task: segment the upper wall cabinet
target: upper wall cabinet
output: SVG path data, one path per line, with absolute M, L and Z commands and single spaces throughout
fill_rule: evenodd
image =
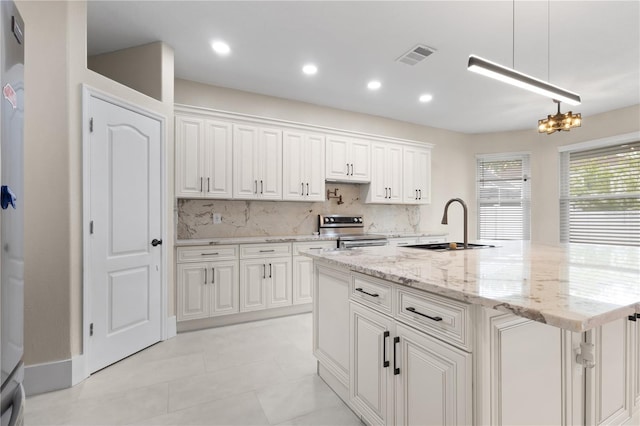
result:
M 431 150 L 427 148 L 409 146 L 404 147 L 403 173 L 404 203 L 413 204 L 429 204 L 431 197 Z
M 228 122 L 176 115 L 176 197 L 232 198 L 232 126 Z
M 371 182 L 369 186 L 365 188 L 366 193 L 365 198 L 365 202 L 370 203 L 403 204 L 403 145 L 392 143 L 380 143 L 376 142 L 372 144 L 371 175 Z
M 278 129 L 242 124 L 233 124 L 233 198 L 241 199 L 282 200 L 282 131 Z
M 291 201 L 325 201 L 325 135 L 295 131 L 283 131 L 283 199 Z
M 326 181 L 336 181 L 362 183 L 368 183 L 371 179 L 371 145 L 369 141 L 340 136 L 327 136 L 326 145 Z

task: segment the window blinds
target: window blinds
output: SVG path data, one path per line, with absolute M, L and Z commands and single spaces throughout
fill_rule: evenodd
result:
M 528 154 L 501 154 L 499 155 L 483 155 L 477 157 L 476 179 L 477 183 L 476 188 L 478 211 L 478 239 L 525 240 L 530 240 L 530 185 L 529 178 L 530 170 Z
M 566 242 L 640 246 L 640 141 L 580 151 L 570 151 L 561 153 L 560 188 L 560 217 L 561 223 L 560 240 Z

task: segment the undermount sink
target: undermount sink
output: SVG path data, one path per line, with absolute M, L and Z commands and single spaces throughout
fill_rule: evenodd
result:
M 451 248 L 450 245 L 452 243 L 446 242 L 448 243 L 440 243 L 422 244 L 402 246 L 404 247 L 420 249 L 429 250 L 439 251 L 454 250 L 465 250 L 464 243 L 460 242 L 456 242 L 456 248 Z M 474 244 L 469 243 L 467 249 L 473 249 L 494 248 L 494 245 Z

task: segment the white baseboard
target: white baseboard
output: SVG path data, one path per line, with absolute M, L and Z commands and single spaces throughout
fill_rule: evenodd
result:
M 30 396 L 47 392 L 68 388 L 72 386 L 72 360 L 68 359 L 54 362 L 25 366 L 25 371 L 24 386 L 26 395 Z
M 76 356 L 72 358 L 72 376 L 71 385 L 74 386 L 89 377 L 88 368 L 85 355 L 81 354 Z
M 172 317 L 167 318 L 166 329 L 166 338 L 169 339 L 176 337 L 177 333 L 177 320 L 176 316 L 172 316 Z

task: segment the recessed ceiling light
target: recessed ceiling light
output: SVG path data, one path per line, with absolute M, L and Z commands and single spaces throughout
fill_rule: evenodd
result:
M 376 80 L 371 80 L 367 85 L 367 87 L 371 90 L 376 90 L 380 89 L 381 85 L 381 82 Z
M 430 94 L 422 94 L 421 96 L 420 94 L 419 100 L 420 102 L 425 103 L 430 102 L 433 98 L 434 97 Z
M 213 50 L 220 55 L 226 55 L 230 53 L 230 49 L 229 45 L 222 41 L 216 41 L 211 44 Z
M 306 64 L 302 69 L 305 74 L 309 75 L 313 75 L 317 73 L 318 69 L 314 64 Z

